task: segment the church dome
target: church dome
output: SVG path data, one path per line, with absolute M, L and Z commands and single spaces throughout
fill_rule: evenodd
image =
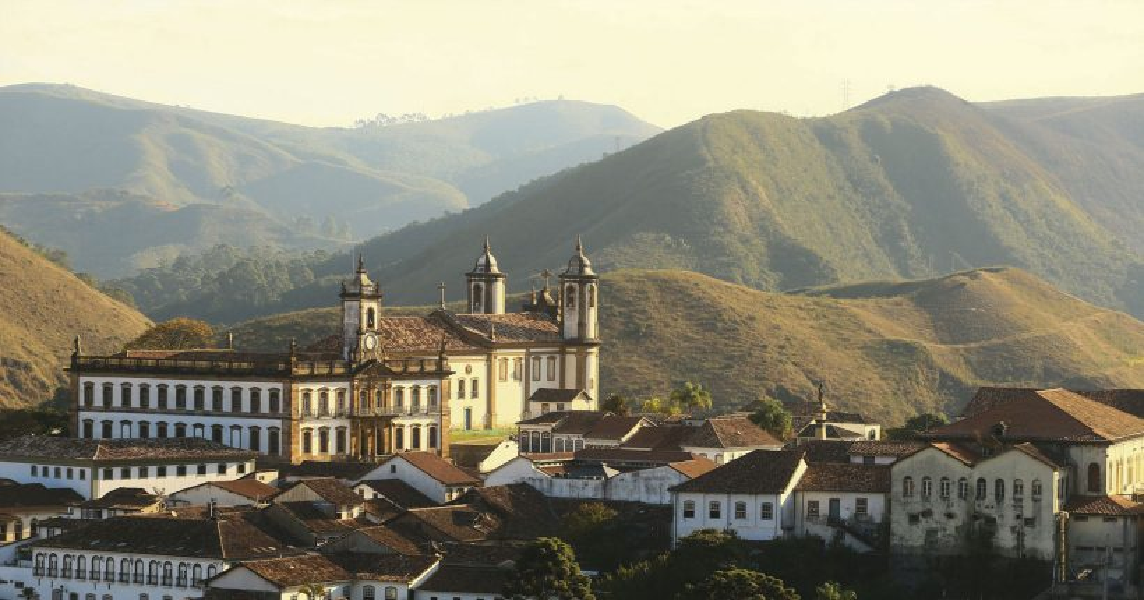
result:
M 483 247 L 483 252 L 478 258 L 474 267 L 473 272 L 478 273 L 500 273 L 496 258 L 492 255 L 489 241 L 487 235 Z
M 584 253 L 582 244 L 579 235 L 577 238 L 575 253 L 569 261 L 567 268 L 564 272 L 564 275 L 580 276 L 585 275 L 595 275 L 590 261 Z

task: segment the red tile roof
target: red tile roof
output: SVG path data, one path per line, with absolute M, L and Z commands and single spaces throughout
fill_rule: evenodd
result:
M 86 526 L 64 534 L 32 543 L 37 546 L 95 551 L 110 551 L 122 553 L 222 559 L 243 559 L 276 556 L 293 551 L 284 543 L 271 537 L 242 518 L 194 519 L 154 516 L 150 517 L 119 517 L 92 522 Z
M 328 555 L 330 560 L 354 575 L 360 580 L 408 583 L 424 573 L 439 561 L 438 557 L 423 555 L 383 554 L 341 552 Z
M 781 493 L 790 485 L 805 455 L 799 450 L 786 450 L 778 451 L 756 450 L 748 454 L 696 478 L 674 487 L 674 491 L 685 493 L 774 494 Z
M 668 466 L 690 479 L 703 475 L 717 468 L 717 464 L 701 455 L 692 459 L 684 461 L 669 463 Z
M 802 491 L 829 492 L 880 493 L 889 493 L 891 485 L 889 466 L 831 463 L 809 464 L 795 488 Z
M 281 491 L 277 488 L 254 479 L 247 479 L 243 479 L 214 481 L 204 485 L 212 485 L 219 488 L 255 501 L 264 501 Z
M 379 480 L 363 480 L 357 485 L 364 485 L 402 509 L 418 508 L 438 505 L 419 491 L 403 481 L 396 479 L 381 479 Z
M 357 494 L 348 486 L 335 479 L 308 479 L 300 481 L 289 488 L 304 486 L 312 490 L 315 494 L 334 505 L 339 507 L 360 505 L 364 502 L 363 498 Z
M 747 448 L 768 447 L 779 448 L 784 444 L 768 432 L 754 424 L 747 417 L 716 417 L 707 420 L 682 442 L 682 446 L 702 448 Z
M 297 556 L 240 562 L 239 567 L 245 567 L 263 579 L 277 586 L 281 589 L 313 583 L 317 584 L 352 580 L 352 574 L 322 554 L 305 554 Z
M 193 461 L 225 459 L 254 459 L 258 454 L 248 450 L 236 449 L 216 442 L 199 438 L 124 439 L 88 439 L 28 435 L 0 442 L 0 457 L 43 459 L 47 457 L 58 459 L 82 459 L 102 461 L 167 459 L 176 461 L 181 460 Z
M 358 530 L 357 534 L 364 536 L 400 554 L 410 555 L 421 554 L 422 550 L 416 542 L 386 526 L 382 525 L 380 526 L 368 527 Z
M 477 485 L 481 483 L 480 479 L 464 471 L 435 454 L 426 452 L 406 452 L 394 456 L 389 460 L 403 459 L 415 467 L 439 482 L 446 485 L 462 486 L 467 485 Z
M 1004 423 L 1004 438 L 1017 440 L 1040 441 L 1111 441 L 1144 435 L 1144 420 L 1064 389 L 1014 391 L 1007 399 L 962 420 L 929 431 L 924 436 L 937 439 L 980 438 L 996 435 L 998 424 Z
M 1113 495 L 1087 496 L 1082 495 L 1073 495 L 1062 510 L 1075 514 L 1118 516 L 1137 515 L 1144 512 L 1144 504 L 1133 501 L 1129 496 Z

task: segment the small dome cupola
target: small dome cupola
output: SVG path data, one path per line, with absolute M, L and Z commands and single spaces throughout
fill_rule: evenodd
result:
M 585 254 L 580 236 L 577 234 L 575 253 L 568 262 L 567 268 L 563 274 L 573 276 L 588 276 L 595 275 L 590 261 Z
M 491 248 L 488 236 L 486 236 L 483 247 L 483 252 L 478 258 L 473 269 L 473 273 L 499 273 L 498 262 L 491 252 Z

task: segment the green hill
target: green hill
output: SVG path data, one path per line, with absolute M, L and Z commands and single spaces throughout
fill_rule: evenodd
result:
M 0 314 L 0 408 L 35 406 L 48 402 L 68 385 L 64 367 L 72 351 L 74 335 L 81 335 L 85 353 L 114 352 L 144 331 L 151 323 L 143 315 L 97 291 L 71 273 L 46 259 L 10 235 L 0 231 L 0 306 L 4 307 Z
M 995 385 L 1097 387 L 1144 387 L 1144 324 L 1122 313 L 1099 308 L 1064 293 L 1025 271 L 1014 269 L 979 269 L 930 280 L 868 283 L 785 294 L 763 292 L 694 273 L 664 270 L 625 270 L 605 274 L 602 285 L 601 326 L 605 341 L 602 351 L 602 393 L 620 392 L 642 397 L 666 393 L 681 380 L 699 381 L 711 388 L 719 407 L 739 406 L 764 393 L 792 402 L 811 398 L 817 381 L 826 381 L 832 403 L 894 424 L 917 412 L 940 410 L 956 413 L 978 386 Z M 240 348 L 284 348 L 292 336 L 304 341 L 317 339 L 336 329 L 338 310 L 325 308 L 273 316 L 241 324 L 234 329 Z M 399 308 L 399 312 L 423 312 L 428 309 Z
M 533 183 L 481 207 L 375 238 L 363 246 L 368 263 L 383 266 L 379 275 L 398 303 L 426 302 L 434 296 L 436 283 L 468 269 L 487 233 L 514 290 L 527 290 L 530 275 L 563 263 L 574 235 L 582 234 L 593 261 L 603 268 L 670 268 L 691 270 L 768 291 L 877 279 L 930 277 L 958 269 L 1002 264 L 1024 268 L 1088 300 L 1141 314 L 1137 256 L 1094 218 L 1061 181 L 995 124 L 1000 117 L 932 87 L 899 91 L 838 115 L 810 120 L 749 111 L 712 115 L 666 132 L 622 152 Z M 330 264 L 339 268 L 348 261 L 336 256 Z
M 244 210 L 218 216 L 248 224 L 258 218 L 264 225 L 236 231 L 229 242 L 240 245 L 309 248 L 322 244 L 327 248 L 482 203 L 494 194 L 648 137 L 659 130 L 616 107 L 569 101 L 543 102 L 443 119 L 382 127 L 313 128 L 155 104 L 69 86 L 28 84 L 0 88 L 0 194 L 0 212 L 20 212 L 31 198 L 72 217 L 49 228 L 36 223 L 10 222 L 16 231 L 40 243 L 49 243 L 52 236 L 77 239 L 99 227 L 85 217 L 108 210 L 98 203 L 73 211 L 96 196 L 122 192 L 141 197 L 144 204 L 171 210 L 199 203 Z M 170 253 L 144 237 L 154 229 L 114 231 L 128 258 L 116 262 L 78 241 L 79 267 L 105 277 L 123 275 L 140 265 L 129 257 Z M 198 230 L 174 228 L 163 232 L 177 240 L 198 239 Z M 200 251 L 214 241 L 187 246 Z M 332 219 L 331 227 L 316 226 Z

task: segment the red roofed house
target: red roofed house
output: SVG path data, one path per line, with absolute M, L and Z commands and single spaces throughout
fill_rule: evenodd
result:
M 461 469 L 444 459 L 431 453 L 417 452 L 408 452 L 394 456 L 363 477 L 360 481 L 391 479 L 401 480 L 434 502 L 445 503 L 482 484 L 478 477 Z

